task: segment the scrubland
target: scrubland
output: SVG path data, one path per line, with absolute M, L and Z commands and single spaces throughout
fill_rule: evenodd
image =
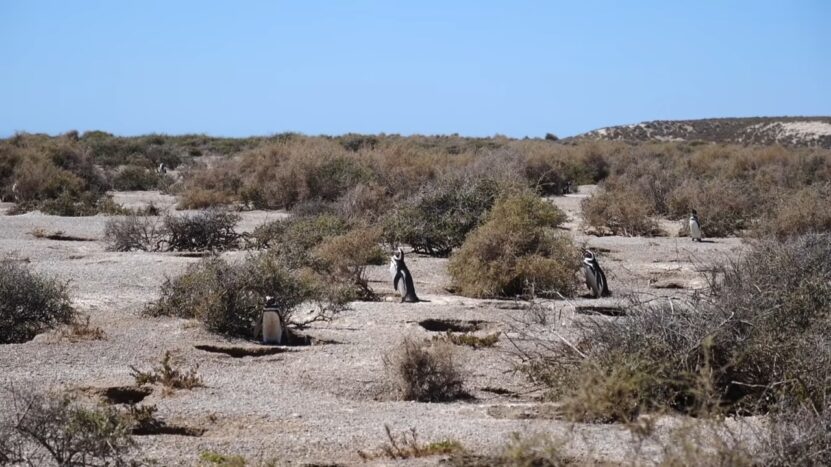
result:
M 72 132 L 56 137 L 21 134 L 0 142 L 0 183 L 3 199 L 0 337 L 0 463 L 79 465 L 129 464 L 246 465 L 389 463 L 472 465 L 824 465 L 831 462 L 831 345 L 831 150 L 699 143 L 614 143 L 495 138 L 368 136 L 313 137 L 296 134 L 244 139 L 154 135 L 131 138 Z M 399 303 L 388 269 L 389 252 L 402 245 L 422 303 Z M 609 278 L 613 296 L 595 300 L 585 293 L 579 266 L 583 247 L 595 251 Z M 268 295 L 286 328 L 286 346 L 259 345 L 259 316 Z M 698 211 L 706 241 L 690 243 L 685 222 L 692 208 Z

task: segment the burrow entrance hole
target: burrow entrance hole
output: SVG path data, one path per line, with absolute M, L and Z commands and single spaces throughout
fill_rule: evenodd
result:
M 576 309 L 577 313 L 591 315 L 599 315 L 610 316 L 615 317 L 626 316 L 626 312 L 623 308 L 616 306 L 587 305 L 585 306 L 577 306 Z
M 152 393 L 152 389 L 132 386 L 117 386 L 113 387 L 109 387 L 96 390 L 95 391 L 102 399 L 111 404 L 124 404 L 131 405 L 139 403 Z
M 426 330 L 432 332 L 458 332 L 465 333 L 478 331 L 483 329 L 486 322 L 478 320 L 437 319 L 427 319 L 419 322 L 419 325 Z
M 193 437 L 200 437 L 207 431 L 206 429 L 176 425 L 169 425 L 160 421 L 155 421 L 155 422 L 135 427 L 131 432 L 132 434 L 137 436 L 160 435 L 173 435 Z
M 249 344 L 234 345 L 220 344 L 201 344 L 193 346 L 197 349 L 214 353 L 222 353 L 230 356 L 234 358 L 253 357 L 260 357 L 278 354 L 292 351 L 290 347 L 299 347 L 312 346 L 324 344 L 332 344 L 337 342 L 311 337 L 288 330 L 285 341 L 281 345 Z
M 197 349 L 213 353 L 220 353 L 228 355 L 234 358 L 251 357 L 259 357 L 278 354 L 289 351 L 286 347 L 266 346 L 260 346 L 248 345 L 240 346 L 203 344 L 193 346 Z

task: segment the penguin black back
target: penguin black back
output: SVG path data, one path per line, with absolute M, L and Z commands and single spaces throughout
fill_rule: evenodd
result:
M 611 294 L 607 282 L 606 277 L 595 256 L 591 250 L 584 251 L 583 268 L 587 287 L 592 293 L 595 298 L 599 298 L 603 296 L 607 296 Z
M 390 270 L 393 277 L 393 288 L 398 291 L 401 296 L 401 302 L 416 302 L 420 301 L 416 294 L 412 277 L 405 263 L 403 250 L 399 247 L 391 258 L 391 263 Z

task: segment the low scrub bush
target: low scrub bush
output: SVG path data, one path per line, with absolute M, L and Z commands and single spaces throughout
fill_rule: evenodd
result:
M 353 287 L 356 297 L 365 300 L 374 299 L 375 295 L 369 286 L 365 271 L 367 266 L 371 264 L 379 265 L 384 264 L 386 257 L 379 245 L 381 234 L 380 228 L 355 228 L 344 234 L 326 239 L 317 247 L 314 253 L 321 273 L 331 280 L 342 283 L 347 286 Z
M 292 273 L 274 254 L 262 254 L 250 257 L 241 264 L 233 265 L 219 258 L 207 258 L 190 266 L 184 274 L 174 279 L 167 278 L 162 285 L 159 300 L 150 304 L 144 312 L 151 316 L 173 316 L 198 320 L 211 332 L 254 339 L 254 328 L 260 319 L 266 295 L 275 297 L 275 306 L 284 324 L 299 327 L 308 323 L 293 320 L 294 313 L 303 302 L 318 300 L 319 285 Z M 330 310 L 321 306 L 319 316 Z
M 170 178 L 159 174 L 154 170 L 149 169 L 145 167 L 133 166 L 126 166 L 117 172 L 113 178 L 112 185 L 115 190 L 124 191 L 144 191 L 160 189 L 164 187 L 168 186 L 173 182 Z
M 38 334 L 62 324 L 71 324 L 76 316 L 68 292 L 68 284 L 53 278 L 32 272 L 29 268 L 17 262 L 8 260 L 0 260 L 0 344 L 25 342 L 32 339 Z
M 192 216 L 166 216 L 164 220 L 164 233 L 166 237 L 167 249 L 175 251 L 221 251 L 235 248 L 239 242 L 239 236 L 235 230 L 236 225 L 240 219 L 239 215 L 222 210 L 207 210 Z
M 756 206 L 760 197 L 753 193 L 752 186 L 745 183 L 716 180 L 711 181 L 687 182 L 678 187 L 672 194 L 669 201 L 669 215 L 674 218 L 687 218 L 693 208 L 697 210 L 703 234 L 709 237 L 722 237 L 734 235 L 749 227 L 757 210 Z M 688 223 L 684 222 L 683 226 L 688 230 Z
M 167 242 L 165 230 L 157 217 L 138 215 L 133 214 L 120 219 L 109 219 L 105 226 L 104 239 L 110 251 L 160 251 Z
M 788 237 L 813 233 L 831 232 L 831 185 L 812 185 L 781 197 L 775 205 L 771 212 L 757 223 L 755 230 L 758 235 L 772 235 L 780 239 L 784 239 Z
M 349 225 L 346 220 L 338 216 L 330 214 L 320 214 L 322 215 L 293 217 L 270 222 L 257 227 L 252 234 L 257 248 L 269 248 L 279 253 L 289 267 L 294 268 L 304 267 L 313 264 L 312 250 L 319 245 L 326 239 L 345 234 L 349 231 Z
M 654 213 L 648 200 L 637 191 L 627 190 L 609 190 L 603 189 L 582 201 L 581 206 L 585 224 L 590 229 L 600 234 L 605 234 L 629 236 L 652 236 L 660 233 L 656 222 L 652 217 Z
M 387 243 L 394 245 L 401 243 L 409 244 L 415 252 L 436 256 L 448 256 L 453 249 L 461 246 L 468 233 L 480 225 L 502 189 L 497 182 L 489 179 L 469 180 L 458 178 L 447 178 L 424 186 L 418 194 L 407 200 L 384 219 L 384 236 Z
M 465 396 L 461 369 L 456 359 L 456 353 L 452 345 L 443 342 L 421 341 L 406 337 L 399 345 L 384 357 L 384 363 L 387 373 L 403 400 L 412 400 L 424 402 L 438 402 L 451 401 Z
M 130 422 L 114 408 L 102 406 L 86 407 L 71 395 L 47 395 L 14 391 L 12 396 L 13 406 L 0 413 L 0 465 L 54 465 L 59 466 L 132 465 L 127 456 L 136 444 L 130 434 Z
M 831 237 L 826 234 L 797 237 L 783 243 L 768 241 L 757 243 L 745 257 L 735 259 L 719 269 L 719 282 L 713 281 L 710 296 L 687 304 L 640 304 L 616 320 L 590 321 L 582 330 L 581 340 L 574 346 L 557 340 L 558 352 L 543 354 L 527 362 L 525 369 L 533 380 L 549 388 L 552 396 L 564 401 L 564 409 L 573 419 L 599 421 L 631 420 L 641 412 L 674 410 L 695 415 L 730 413 L 766 413 L 780 405 L 813 407 L 820 413 L 826 406 L 826 390 L 831 377 L 831 354 L 826 343 L 831 326 Z
M 558 233 L 553 229 L 565 221 L 565 216 L 559 209 L 532 193 L 526 193 L 501 198 L 494 206 L 483 225 L 469 235 L 460 249 L 451 259 L 448 268 L 454 284 L 462 295 L 476 297 L 494 297 L 515 296 L 531 290 L 539 296 L 557 297 L 574 295 L 576 285 L 576 272 L 580 265 L 577 250 L 567 236 Z

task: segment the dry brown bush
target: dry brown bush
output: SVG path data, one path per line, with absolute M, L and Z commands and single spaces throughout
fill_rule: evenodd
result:
M 653 236 L 661 233 L 656 222 L 653 218 L 654 212 L 648 199 L 637 191 L 620 189 L 611 191 L 604 189 L 583 200 L 581 206 L 585 225 L 591 230 L 600 234 L 605 234 L 631 236 Z
M 539 296 L 557 297 L 574 295 L 576 283 L 575 274 L 579 266 L 577 250 L 568 237 L 553 230 L 567 218 L 559 209 L 529 191 L 520 194 L 508 196 L 497 201 L 484 224 L 469 235 L 460 249 L 451 258 L 448 268 L 454 285 L 462 295 L 476 297 L 511 297 L 531 290 Z
M 813 233 L 831 232 L 831 184 L 812 185 L 790 193 L 781 197 L 773 208 L 772 212 L 758 222 L 755 229 L 758 235 L 772 235 L 782 239 L 792 236 Z
M 355 297 L 360 299 L 367 300 L 375 299 L 375 294 L 369 286 L 365 271 L 367 266 L 371 264 L 377 265 L 384 264 L 386 257 L 379 245 L 381 234 L 380 228 L 358 227 L 344 234 L 326 239 L 315 249 L 314 254 L 319 260 L 319 272 L 326 277 L 321 280 L 327 282 L 333 281 L 342 283 L 346 286 L 354 288 Z
M 686 218 L 693 208 L 697 210 L 700 224 L 704 237 L 723 237 L 737 234 L 750 226 L 754 216 L 759 212 L 756 206 L 760 198 L 754 194 L 750 185 L 743 182 L 716 179 L 708 181 L 695 181 L 685 182 L 674 191 L 669 202 L 669 215 L 674 218 Z M 682 234 L 688 232 L 688 222 L 683 222 L 682 227 Z
M 687 303 L 667 302 L 636 304 L 625 316 L 609 320 L 587 322 L 581 330 L 581 339 L 575 346 L 556 341 L 557 352 L 544 352 L 526 361 L 525 370 L 533 380 L 552 391 L 551 395 L 563 401 L 565 410 L 573 419 L 595 421 L 632 420 L 644 411 L 679 411 L 695 415 L 709 415 L 725 413 L 766 413 L 780 405 L 813 407 L 820 414 L 826 406 L 826 390 L 831 379 L 831 352 L 826 337 L 831 329 L 831 238 L 826 234 L 791 238 L 787 242 L 767 241 L 756 244 L 747 256 L 731 261 L 719 270 L 720 281 L 712 283 L 710 295 Z
M 424 402 L 442 402 L 455 400 L 466 395 L 463 388 L 463 379 L 460 366 L 457 361 L 457 355 L 452 345 L 442 342 L 427 341 L 410 338 L 405 338 L 401 343 L 384 357 L 384 363 L 388 376 L 403 400 L 412 400 Z

